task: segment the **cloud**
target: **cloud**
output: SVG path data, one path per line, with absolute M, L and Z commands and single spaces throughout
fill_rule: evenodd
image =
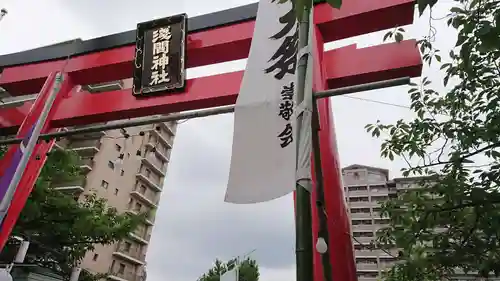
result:
M 179 126 L 167 178 L 165 183 L 160 206 L 157 215 L 157 222 L 148 255 L 148 269 L 149 277 L 159 275 L 165 270 L 176 275 L 175 281 L 194 280 L 206 271 L 217 257 L 224 260 L 256 250 L 252 254 L 263 268 L 278 269 L 288 268 L 294 264 L 294 236 L 293 201 L 291 195 L 275 201 L 254 205 L 231 205 L 223 202 L 229 167 L 232 127 L 232 115 L 224 115 L 189 121 Z

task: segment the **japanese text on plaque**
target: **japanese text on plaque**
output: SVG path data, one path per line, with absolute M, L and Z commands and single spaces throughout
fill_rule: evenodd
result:
M 166 83 L 170 82 L 170 79 L 168 70 L 170 50 L 170 41 L 172 37 L 171 27 L 169 26 L 167 27 L 163 27 L 153 31 L 152 41 L 153 55 L 151 69 L 150 86 Z

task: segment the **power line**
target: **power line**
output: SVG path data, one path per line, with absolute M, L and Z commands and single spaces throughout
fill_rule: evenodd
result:
M 347 98 L 364 101 L 366 102 L 370 102 L 384 105 L 397 107 L 411 110 L 411 107 L 403 105 L 386 102 L 370 99 L 362 98 L 351 96 L 340 96 L 346 98 Z

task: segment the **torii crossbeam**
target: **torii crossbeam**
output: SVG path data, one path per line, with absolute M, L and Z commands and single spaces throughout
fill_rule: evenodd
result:
M 162 114 L 234 104 L 240 87 L 242 72 L 227 73 L 188 80 L 185 92 L 179 94 L 137 99 L 131 93 L 131 89 L 94 94 L 76 91 L 74 86 L 113 81 L 132 77 L 135 40 L 135 30 L 80 42 L 75 51 L 74 46 L 60 45 L 0 56 L 0 85 L 12 95 L 18 96 L 40 92 L 41 96 L 34 105 L 29 101 L 17 108 L 0 108 L 0 130 L 20 129 L 17 137 L 23 137 L 36 121 L 41 107 L 45 101 L 42 86 L 53 83 L 55 72 L 60 71 L 67 57 L 71 55 L 65 70 L 69 77 L 63 86 L 67 90 L 59 95 L 42 133 L 54 132 L 59 127 L 89 124 L 157 114 Z M 313 52 L 315 58 L 314 73 L 314 92 L 340 87 L 401 77 L 416 77 L 421 75 L 422 62 L 414 40 L 386 44 L 359 49 L 353 45 L 325 52 L 324 43 L 413 23 L 414 0 L 381 0 L 377 1 L 351 0 L 345 2 L 340 10 L 333 10 L 329 5 L 322 3 L 315 6 L 314 20 L 316 40 Z M 187 67 L 196 67 L 246 58 L 249 51 L 257 8 L 257 3 L 211 14 L 190 18 L 187 48 Z M 329 222 L 331 247 L 330 256 L 334 280 L 357 281 L 350 231 L 350 223 L 345 204 L 330 99 L 320 99 L 318 103 L 321 129 L 320 142 L 324 175 L 326 210 Z M 48 152 L 54 144 L 53 140 L 47 143 L 39 143 L 18 187 L 8 214 L 4 221 L 0 235 L 0 248 L 4 245 L 31 191 Z M 314 281 L 321 281 L 323 276 L 320 254 L 314 253 Z M 0 171 L 4 171 L 18 146 L 13 144 L 0 163 Z M 317 238 L 318 220 L 316 206 L 313 202 L 313 240 Z M 316 200 L 313 192 L 312 200 Z

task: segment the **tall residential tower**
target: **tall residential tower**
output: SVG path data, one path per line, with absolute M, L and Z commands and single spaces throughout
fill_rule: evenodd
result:
M 155 210 L 157 209 L 168 165 L 177 125 L 176 121 L 131 128 L 74 136 L 63 139 L 57 143 L 56 149 L 67 149 L 77 152 L 82 158 L 82 168 L 86 175 L 84 179 L 70 183 L 64 182 L 54 185 L 54 188 L 74 193 L 76 198 L 91 193 L 107 200 L 109 206 L 116 208 L 121 213 L 148 213 L 148 219 L 131 234 L 128 238 L 113 245 L 97 245 L 95 251 L 87 253 L 81 267 L 96 273 L 109 273 L 109 279 L 119 281 L 139 281 L 144 275 L 145 258 L 155 219 Z M 120 89 L 124 87 L 130 88 L 130 80 L 121 81 L 82 87 L 95 95 L 100 92 Z

